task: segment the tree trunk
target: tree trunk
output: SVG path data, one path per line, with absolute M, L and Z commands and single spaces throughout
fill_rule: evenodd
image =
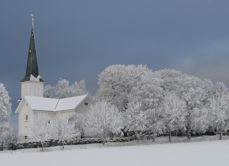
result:
M 106 141 L 106 139 L 107 138 L 103 137 L 102 142 L 103 145 L 105 145 Z
M 219 136 L 219 140 L 222 140 L 223 134 L 222 130 L 220 130 Z
M 169 132 L 169 141 L 171 144 L 171 132 L 170 128 L 168 128 Z
M 187 128 L 186 135 L 189 142 L 191 139 L 191 132 L 192 122 L 192 118 L 193 106 L 192 106 L 187 102 L 189 101 L 185 101 L 186 103 L 186 107 L 187 105 L 188 112 L 186 116 L 186 130 Z
M 187 138 L 189 142 L 191 139 L 191 130 L 189 128 L 187 131 Z
M 121 128 L 121 132 L 122 132 L 124 137 L 128 137 L 128 129 L 127 131 L 125 126 L 122 130 Z
M 81 138 L 84 138 L 85 135 L 84 130 L 82 127 L 81 132 Z
M 0 151 L 3 151 L 4 149 L 4 142 L 2 140 L 1 145 Z
M 153 142 L 155 142 L 155 134 L 153 134 L 152 141 Z
M 102 141 L 103 145 L 105 145 L 106 139 L 106 130 L 104 129 Z
M 219 140 L 222 140 L 223 132 L 222 128 L 223 128 L 222 122 L 220 125 L 219 138 Z
M 62 149 L 64 149 L 64 145 L 65 141 L 62 141 Z
M 41 142 L 41 146 L 43 152 L 44 151 L 43 142 Z
M 188 119 L 186 119 L 187 121 L 186 127 L 187 131 L 186 132 L 188 133 L 186 133 L 188 141 L 192 140 L 191 139 L 191 113 L 189 113 L 186 118 Z

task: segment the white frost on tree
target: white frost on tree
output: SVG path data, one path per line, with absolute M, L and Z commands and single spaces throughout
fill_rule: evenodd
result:
M 130 99 L 133 101 L 137 101 L 141 103 L 141 114 L 144 114 L 146 124 L 143 131 L 151 131 L 153 134 L 155 136 L 162 133 L 162 127 L 163 129 L 162 122 L 162 113 L 159 109 L 162 103 L 163 95 L 163 91 L 161 87 L 162 81 L 160 78 L 155 78 L 152 73 L 146 73 L 137 84 L 133 89 L 132 94 L 133 98 Z
M 142 110 L 142 106 L 140 102 L 136 101 L 133 101 L 128 104 L 128 108 L 124 113 L 123 111 L 124 124 L 123 122 L 124 127 L 121 129 L 124 135 L 124 136 L 128 136 L 127 133 L 129 131 L 139 131 L 145 130 L 146 126 L 146 118 L 145 114 Z
M 207 128 L 208 128 L 206 118 L 207 114 L 207 110 L 206 109 L 209 102 L 209 99 L 214 93 L 213 83 L 210 81 L 205 79 L 205 80 L 186 74 L 183 73 L 179 71 L 168 69 L 163 69 L 165 70 L 161 70 L 154 72 L 155 77 L 161 78 L 163 81 L 161 86 L 164 92 L 170 92 L 175 94 L 181 99 L 185 102 L 186 108 L 184 113 L 186 118 L 184 131 L 189 139 L 191 138 L 191 134 L 199 133 L 203 133 L 206 132 Z
M 49 140 L 51 139 L 55 139 L 57 138 L 58 128 L 57 124 L 54 122 L 50 121 L 50 119 L 45 113 L 37 112 L 34 117 L 34 124 L 32 128 L 30 129 L 32 134 L 31 138 L 28 139 L 31 141 L 40 142 L 42 148 L 42 152 L 44 148 L 44 143 Z
M 219 132 L 219 139 L 222 139 L 222 133 L 229 129 L 229 96 L 228 89 L 225 85 L 224 83 L 218 82 L 216 84 L 216 92 L 214 96 L 210 99 L 210 103 L 209 108 L 210 108 L 209 115 L 209 123 L 212 128 Z
M 178 129 L 181 134 L 185 134 L 190 140 L 192 134 L 194 135 L 203 134 L 209 131 L 209 128 L 217 126 L 211 118 L 213 118 L 210 110 L 218 103 L 223 100 L 222 97 L 217 97 L 215 90 L 215 86 L 213 82 L 209 80 L 200 78 L 171 69 L 165 69 L 153 72 L 145 66 L 125 65 L 113 65 L 108 67 L 99 75 L 98 80 L 99 89 L 98 90 L 98 98 L 106 100 L 117 107 L 122 113 L 123 118 L 126 120 L 122 129 L 123 134 L 126 136 L 129 130 L 140 130 L 145 131 L 150 130 L 156 134 L 165 134 L 166 130 L 164 125 L 165 121 L 177 115 L 172 115 L 171 110 L 166 110 L 164 105 L 168 104 L 166 107 L 178 107 L 174 102 L 172 98 L 168 99 L 167 94 L 173 94 L 180 100 L 184 103 L 184 109 L 178 113 L 182 113 L 182 121 L 179 121 Z M 227 117 L 225 112 L 223 117 Z M 226 123 L 227 119 L 222 120 Z M 165 97 L 167 101 L 163 101 Z M 168 106 L 172 102 L 172 106 Z M 216 130 L 220 130 L 218 126 Z M 163 114 L 164 111 L 167 115 Z
M 72 84 L 70 84 L 68 80 L 64 79 L 60 79 L 57 84 L 56 86 L 47 85 L 45 86 L 45 90 L 44 94 L 46 97 L 53 98 L 61 98 L 77 96 L 86 94 L 88 93 L 86 87 L 85 81 L 83 80 L 78 81 L 80 82 L 75 82 Z
M 115 134 L 120 133 L 122 125 L 122 118 L 121 114 L 116 107 L 112 105 L 105 101 L 101 101 L 99 102 L 94 103 L 96 104 L 91 105 L 89 111 L 86 113 L 84 121 L 85 130 L 89 133 L 93 135 L 98 136 L 104 139 L 108 137 L 112 137 L 114 133 Z
M 75 124 L 70 122 L 69 119 L 66 118 L 62 116 L 59 116 L 57 120 L 58 131 L 57 136 L 58 134 L 57 139 L 62 142 L 62 146 L 64 150 L 64 146 L 66 142 L 66 141 L 70 140 L 77 136 L 77 134 L 75 130 Z
M 11 109 L 11 105 L 10 98 L 7 91 L 5 87 L 1 82 L 0 84 L 0 139 L 1 143 L 7 138 L 10 132 L 10 119 Z
M 205 126 L 203 122 L 204 122 L 203 119 L 205 119 L 206 115 L 204 107 L 205 107 L 209 97 L 204 88 L 203 87 L 205 86 L 205 82 L 196 77 L 189 76 L 189 77 L 183 80 L 183 86 L 178 90 L 178 94 L 179 92 L 181 98 L 185 101 L 186 105 L 186 112 L 185 110 L 186 122 L 185 129 L 188 139 L 192 139 L 191 138 L 192 131 L 196 132 L 198 131 L 194 129 L 200 129 L 200 126 Z M 203 131 L 200 132 L 205 132 L 204 130 L 208 129 L 206 128 L 202 128 Z M 199 126 L 198 128 L 195 126 Z
M 161 108 L 163 113 L 163 121 L 165 129 L 168 132 L 169 136 L 169 140 L 171 143 L 171 133 L 179 129 L 184 128 L 184 124 L 185 118 L 184 116 L 185 102 L 172 93 L 168 93 L 166 94 Z
M 155 78 L 152 73 L 148 73 L 144 75 L 133 88 L 131 96 L 131 101 L 135 101 L 135 100 L 141 103 L 143 112 L 144 111 L 146 111 L 150 109 L 157 109 L 161 105 L 163 97 L 163 89 L 161 88 L 162 80 L 158 78 Z M 133 96 L 135 97 L 132 97 Z
M 110 103 L 114 105 L 121 111 L 125 111 L 127 108 L 127 106 L 130 101 L 129 97 L 132 91 L 132 88 L 136 86 L 139 81 L 140 81 L 142 76 L 149 72 L 151 72 L 152 71 L 145 66 L 141 65 L 113 65 L 108 67 L 103 71 L 102 71 L 98 77 L 98 85 L 99 87 L 98 92 L 98 96 L 100 99 L 109 101 Z

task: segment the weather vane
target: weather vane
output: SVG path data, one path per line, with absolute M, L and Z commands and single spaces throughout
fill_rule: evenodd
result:
M 34 22 L 35 18 L 34 20 L 34 14 L 32 12 L 30 15 L 32 18 L 32 28 L 34 28 Z

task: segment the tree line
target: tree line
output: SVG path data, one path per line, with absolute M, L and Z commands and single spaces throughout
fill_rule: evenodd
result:
M 192 135 L 219 134 L 219 139 L 222 139 L 223 133 L 227 132 L 229 128 L 229 94 L 227 86 L 221 82 L 214 83 L 210 80 L 206 79 L 202 79 L 173 69 L 166 69 L 154 71 L 143 65 L 112 65 L 103 70 L 98 76 L 98 88 L 96 94 L 90 97 L 92 101 L 87 112 L 82 115 L 75 115 L 69 120 L 58 119 L 58 125 L 40 128 L 34 135 L 34 139 L 41 141 L 49 139 L 58 139 L 64 141 L 80 135 L 80 137 L 92 137 L 111 138 L 115 136 L 122 136 L 126 137 L 134 135 L 147 135 L 154 139 L 158 136 L 168 136 L 170 142 L 172 135 L 177 135 L 186 136 L 190 140 Z M 85 81 L 76 82 L 71 85 L 68 80 L 62 79 L 55 86 L 47 85 L 45 88 L 45 96 L 59 98 L 81 95 L 87 92 Z M 11 107 L 10 98 L 3 84 L 0 84 L 0 135 L 1 143 L 11 132 L 9 122 Z M 44 120 L 45 116 L 38 121 Z M 46 132 L 48 130 L 53 132 Z

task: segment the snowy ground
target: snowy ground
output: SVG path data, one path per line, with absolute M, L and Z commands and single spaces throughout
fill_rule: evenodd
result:
M 229 140 L 224 140 L 222 141 L 194 142 L 190 143 L 159 144 L 153 145 L 124 146 L 116 147 L 112 147 L 108 146 L 102 147 L 101 145 L 75 146 L 70 146 L 66 147 L 66 150 L 57 150 L 49 149 L 45 152 L 40 152 L 36 149 L 16 151 L 17 152 L 4 152 L 0 153 L 0 165 L 3 166 L 72 166 L 89 166 L 93 165 L 104 166 L 163 166 L 214 166 L 229 166 Z

